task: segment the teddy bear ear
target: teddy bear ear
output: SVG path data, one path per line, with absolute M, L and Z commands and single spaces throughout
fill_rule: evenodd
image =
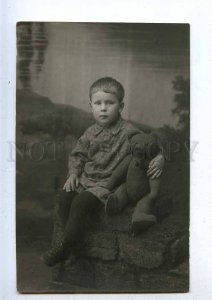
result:
M 147 144 L 146 142 L 145 153 L 147 159 L 152 159 L 157 155 L 159 154 L 161 150 L 160 145 L 158 142 L 157 138 L 153 137 L 155 136 L 150 136 L 149 142 Z
M 147 159 L 151 159 L 155 157 L 160 151 L 160 147 L 157 139 L 155 136 L 155 135 L 142 132 L 133 136 L 131 141 L 132 143 L 132 149 L 136 150 L 135 149 L 135 148 L 140 146 L 141 149 L 145 149 L 145 158 Z
M 157 155 L 160 153 L 160 149 L 159 145 L 155 142 L 151 144 L 148 144 L 147 148 L 146 146 L 146 153 L 147 159 L 152 159 Z
M 144 144 L 150 142 L 152 140 L 151 135 L 152 134 L 146 134 L 148 133 L 140 132 L 142 133 L 135 134 L 132 138 L 132 142 L 140 143 Z

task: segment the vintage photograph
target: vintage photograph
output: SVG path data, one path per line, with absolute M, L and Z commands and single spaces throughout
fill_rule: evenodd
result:
M 189 292 L 189 208 L 190 162 L 192 155 L 190 145 L 190 24 L 163 23 L 17 22 L 16 27 L 17 48 L 16 71 L 16 144 L 10 143 L 11 153 L 16 146 L 16 242 L 17 290 L 21 293 L 184 293 Z

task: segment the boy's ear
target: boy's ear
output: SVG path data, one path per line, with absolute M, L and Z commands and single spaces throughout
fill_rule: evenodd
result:
M 121 113 L 124 107 L 124 102 L 122 101 L 119 106 L 119 112 Z

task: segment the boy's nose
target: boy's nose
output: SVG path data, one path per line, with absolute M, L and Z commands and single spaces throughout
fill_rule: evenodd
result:
M 101 106 L 101 111 L 106 111 L 106 106 L 107 105 L 103 104 Z

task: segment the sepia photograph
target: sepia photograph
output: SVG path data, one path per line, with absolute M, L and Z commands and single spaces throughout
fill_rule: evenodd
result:
M 77 294 L 126 293 L 189 293 L 189 277 L 190 181 L 190 163 L 197 144 L 193 143 L 190 149 L 190 25 L 185 23 L 123 23 L 71 22 L 41 22 L 30 21 L 16 23 L 16 142 L 9 142 L 9 159 L 16 162 L 16 247 L 17 289 L 19 293 L 73 293 Z

